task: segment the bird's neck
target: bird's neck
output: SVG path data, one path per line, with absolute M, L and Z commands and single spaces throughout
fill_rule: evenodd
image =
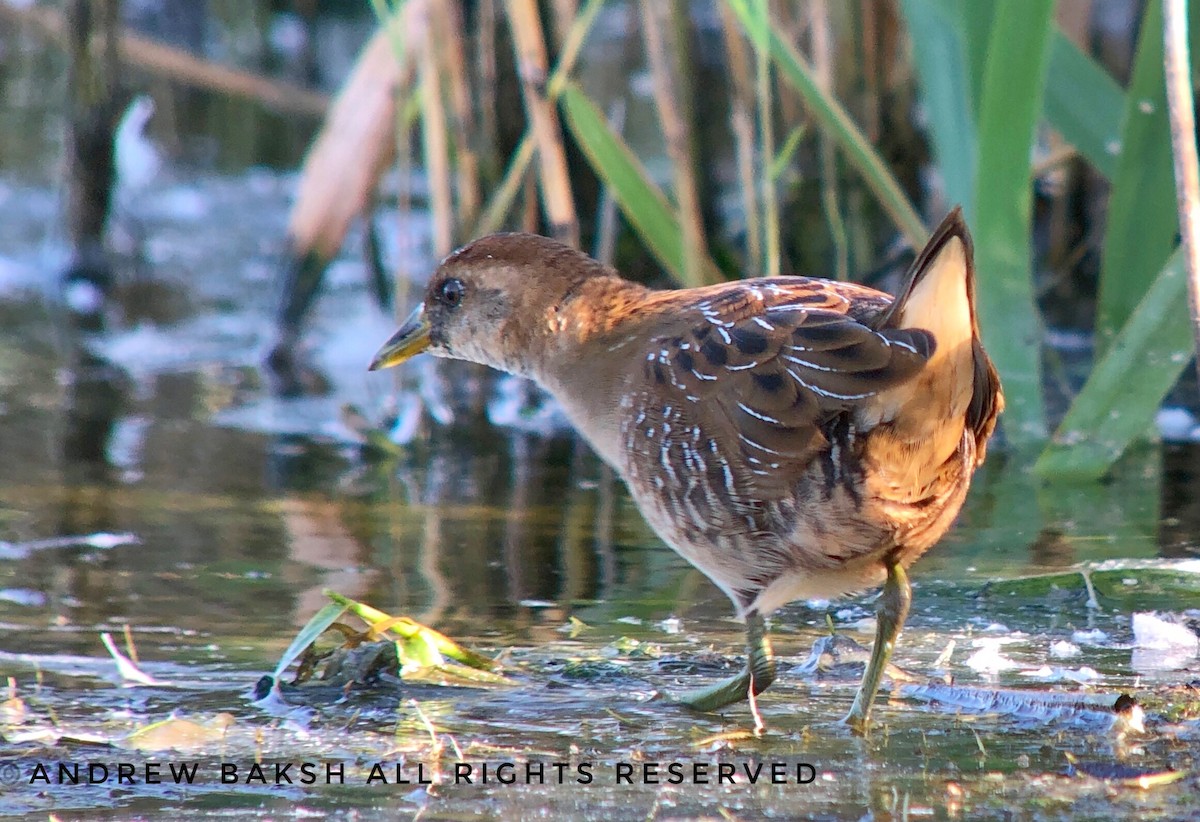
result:
M 590 278 L 548 312 L 548 325 L 554 325 L 555 332 L 547 338 L 530 376 L 556 397 L 575 426 L 605 460 L 619 470 L 619 417 L 621 402 L 632 368 L 638 365 L 632 348 L 642 337 L 636 332 L 643 318 L 639 307 L 649 292 L 646 287 L 615 276 Z

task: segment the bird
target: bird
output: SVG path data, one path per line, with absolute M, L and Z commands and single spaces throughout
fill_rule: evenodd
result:
M 133 98 L 121 117 L 114 134 L 114 164 L 116 172 L 116 198 L 121 209 L 128 211 L 133 207 L 135 201 L 157 176 L 162 169 L 163 160 L 160 148 L 146 135 L 146 128 L 156 109 L 153 98 L 144 93 Z
M 634 503 L 658 536 L 726 593 L 746 627 L 746 668 L 727 680 L 678 695 L 678 703 L 709 712 L 749 699 L 757 733 L 764 728 L 755 698 L 775 680 L 776 667 L 764 619 L 794 599 L 829 599 L 881 586 L 873 650 L 845 722 L 856 733 L 867 734 L 873 702 L 912 601 L 907 568 L 950 529 L 1004 407 L 999 375 L 983 347 L 976 310 L 972 241 L 960 208 L 944 218 L 913 262 L 896 297 L 852 282 L 795 276 L 752 278 L 693 288 L 656 290 L 624 279 L 615 270 L 560 242 L 528 233 L 495 234 L 473 241 L 446 257 L 431 276 L 421 303 L 377 352 L 368 370 L 393 367 L 422 352 L 474 362 L 533 380 L 557 399 L 574 427 L 626 483 Z

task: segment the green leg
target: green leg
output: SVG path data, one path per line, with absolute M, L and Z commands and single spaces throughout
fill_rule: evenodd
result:
M 903 567 L 889 559 L 887 577 L 877 608 L 877 630 L 870 660 L 850 711 L 843 721 L 857 733 L 866 734 L 871 708 L 884 672 L 890 659 L 896 641 L 907 616 L 911 602 L 911 586 Z
M 755 611 L 746 616 L 748 657 L 746 669 L 732 678 L 715 684 L 709 687 L 685 693 L 676 697 L 676 702 L 701 711 L 713 711 L 763 692 L 775 679 L 775 663 L 762 616 Z

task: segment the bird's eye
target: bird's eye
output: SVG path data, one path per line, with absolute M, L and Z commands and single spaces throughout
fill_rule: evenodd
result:
M 462 281 L 456 278 L 449 278 L 440 284 L 437 291 L 438 301 L 451 308 L 457 307 L 462 301 L 465 291 L 465 287 Z

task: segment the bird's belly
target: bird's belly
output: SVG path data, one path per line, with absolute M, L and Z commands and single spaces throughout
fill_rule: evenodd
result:
M 766 614 L 795 599 L 832 598 L 879 585 L 886 575 L 881 559 L 892 544 L 888 531 L 862 518 L 859 507 L 842 491 L 807 506 L 765 506 L 756 514 L 706 509 L 704 494 L 689 493 L 687 484 L 673 486 L 656 473 L 648 483 L 635 470 L 625 476 L 637 506 L 649 525 L 669 545 L 729 596 L 741 616 L 752 609 Z
M 686 474 L 672 481 L 658 471 L 648 471 L 635 460 L 626 460 L 621 471 L 644 518 L 662 539 L 729 596 L 741 616 L 752 610 L 767 614 L 797 599 L 830 599 L 876 587 L 886 579 L 885 559 L 891 555 L 907 568 L 941 537 L 961 507 L 967 484 L 964 480 L 920 504 L 905 504 L 874 498 L 859 499 L 841 486 L 827 493 L 818 477 L 804 477 L 789 500 L 768 505 L 743 500 L 739 510 L 716 509 Z

